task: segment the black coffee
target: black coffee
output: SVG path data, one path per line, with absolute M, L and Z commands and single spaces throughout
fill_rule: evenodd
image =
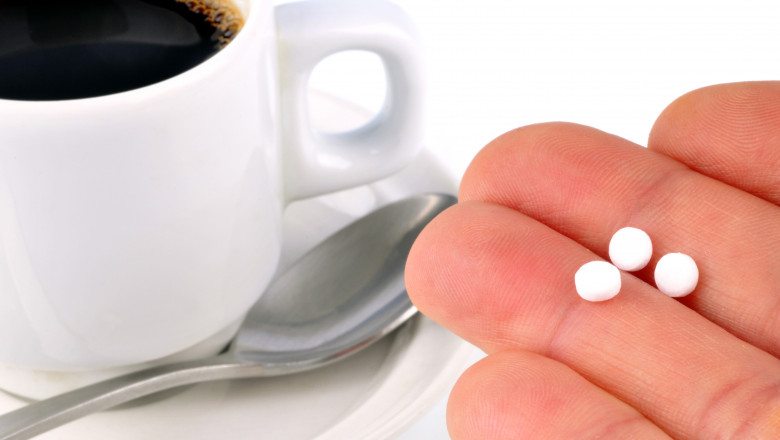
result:
M 92 97 L 130 90 L 152 84 L 179 74 L 204 61 L 223 47 L 237 34 L 243 23 L 240 13 L 230 0 L 0 0 L 0 98 L 22 100 L 57 100 Z

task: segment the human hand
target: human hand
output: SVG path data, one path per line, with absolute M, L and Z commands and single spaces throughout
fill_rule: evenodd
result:
M 460 203 L 436 218 L 419 237 L 408 260 L 406 277 L 409 294 L 422 312 L 484 350 L 489 355 L 466 372 L 454 388 L 448 406 L 448 426 L 453 439 L 657 439 L 780 439 L 780 81 L 721 85 L 695 91 L 673 102 L 654 124 L 647 148 L 585 126 L 555 123 L 523 127 L 498 138 L 475 157 L 460 186 Z M 622 291 L 613 299 L 596 304 L 582 300 L 574 289 L 574 274 L 583 263 L 607 258 L 611 234 L 625 226 L 641 227 L 654 241 L 653 261 L 641 272 L 622 275 Z M 698 287 L 691 295 L 676 301 L 654 288 L 653 267 L 659 257 L 672 251 L 692 255 L 701 271 Z

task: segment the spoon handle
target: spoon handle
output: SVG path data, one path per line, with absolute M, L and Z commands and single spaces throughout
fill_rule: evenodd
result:
M 157 392 L 184 385 L 211 380 L 249 377 L 259 375 L 263 367 L 239 362 L 229 353 L 219 356 L 161 366 L 144 370 L 110 379 L 39 401 L 0 416 L 0 440 L 17 440 L 28 439 L 79 418 Z

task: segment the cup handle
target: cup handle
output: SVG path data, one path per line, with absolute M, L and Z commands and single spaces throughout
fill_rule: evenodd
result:
M 383 0 L 339 0 L 321 1 L 310 0 L 280 5 L 275 9 L 276 17 L 279 65 L 280 115 L 284 188 L 286 201 L 291 201 L 360 185 L 386 177 L 409 164 L 419 151 L 422 113 L 423 78 L 421 49 L 411 20 L 398 6 Z M 385 104 L 374 119 L 358 129 L 343 133 L 322 133 L 313 128 L 308 109 L 308 80 L 315 66 L 326 57 L 343 50 L 365 50 L 377 54 L 384 64 L 388 84 Z

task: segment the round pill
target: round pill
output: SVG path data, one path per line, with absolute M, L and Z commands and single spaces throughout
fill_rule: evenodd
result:
M 651 259 L 652 253 L 652 243 L 650 238 L 647 233 L 640 229 L 631 227 L 627 227 L 619 230 L 614 234 L 609 244 L 609 255 L 612 262 L 617 268 L 627 271 L 636 271 L 645 267 Z
M 612 298 L 617 295 L 621 287 L 621 278 L 620 271 L 612 264 L 602 261 L 595 261 L 584 264 L 575 274 L 575 285 L 577 292 L 583 299 L 594 302 L 607 300 Z
M 672 253 L 664 256 L 658 261 L 655 270 L 655 280 L 657 288 L 662 292 L 671 297 L 682 297 L 691 293 L 695 288 L 698 282 L 699 272 L 695 261 L 688 255 L 681 253 Z

